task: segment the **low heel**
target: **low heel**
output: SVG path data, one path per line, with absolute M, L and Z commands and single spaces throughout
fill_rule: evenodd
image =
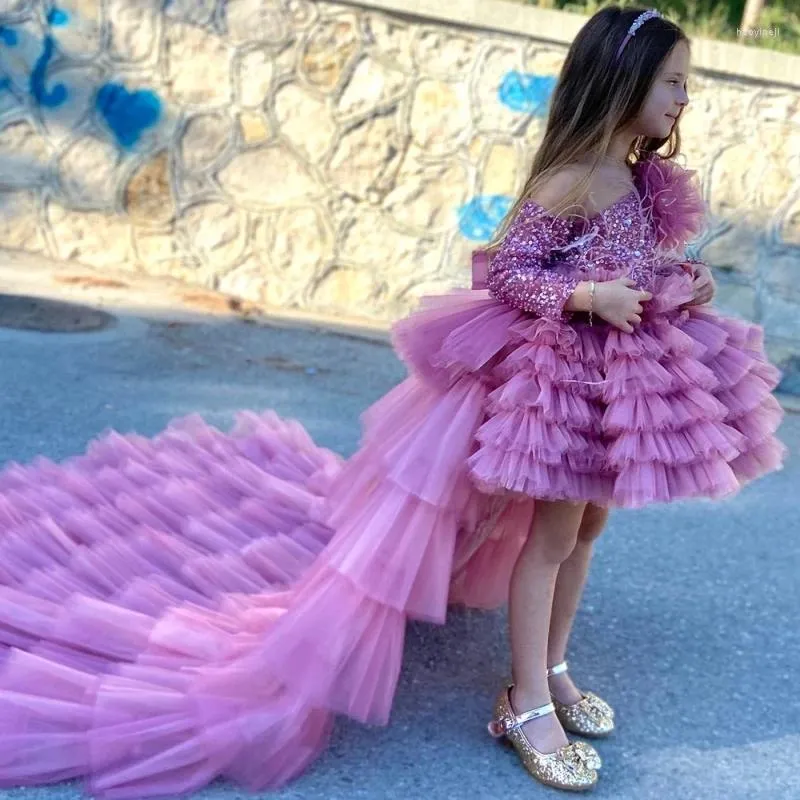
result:
M 509 684 L 499 695 L 496 702 L 494 718 L 487 724 L 488 732 L 494 738 L 505 742 L 514 748 L 529 774 L 544 785 L 571 791 L 585 791 L 593 789 L 598 779 L 597 769 L 601 766 L 600 757 L 590 745 L 582 742 L 572 742 L 559 748 L 554 753 L 543 753 L 534 748 L 521 729 L 526 722 L 556 711 L 552 702 L 518 715 L 513 710 L 509 696 L 514 685 Z

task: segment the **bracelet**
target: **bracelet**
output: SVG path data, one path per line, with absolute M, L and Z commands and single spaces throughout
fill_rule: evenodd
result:
M 593 279 L 590 283 L 589 296 L 590 300 L 588 314 L 589 312 L 589 325 L 593 327 L 593 307 L 594 299 L 596 288 L 596 283 Z
M 706 266 L 705 262 L 701 259 L 689 257 L 690 258 L 685 258 L 682 264 L 684 271 L 690 274 L 694 274 L 695 269 L 693 265 L 699 264 Z

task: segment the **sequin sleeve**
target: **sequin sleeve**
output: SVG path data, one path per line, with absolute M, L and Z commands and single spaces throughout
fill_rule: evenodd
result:
M 572 315 L 563 308 L 581 279 L 576 276 L 557 268 L 558 257 L 553 251 L 569 243 L 571 224 L 568 220 L 550 215 L 535 203 L 531 202 L 522 206 L 490 264 L 486 286 L 492 296 L 509 305 L 541 317 L 565 321 Z

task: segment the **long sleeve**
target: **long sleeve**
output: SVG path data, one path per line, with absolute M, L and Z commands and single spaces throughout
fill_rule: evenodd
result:
M 486 286 L 492 296 L 504 303 L 537 316 L 564 321 L 568 320 L 572 313 L 564 311 L 565 304 L 574 291 L 580 279 L 566 274 L 555 267 L 554 250 L 567 244 L 570 240 L 571 225 L 568 220 L 550 215 L 535 203 L 531 202 L 523 205 L 490 263 Z

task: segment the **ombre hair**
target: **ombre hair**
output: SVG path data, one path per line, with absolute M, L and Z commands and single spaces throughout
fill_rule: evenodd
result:
M 679 26 L 661 17 L 647 20 L 628 42 L 617 61 L 617 52 L 634 20 L 647 9 L 609 6 L 594 14 L 580 30 L 570 46 L 551 100 L 545 132 L 522 191 L 485 249 L 492 250 L 500 243 L 521 207 L 555 173 L 594 152 L 598 155 L 587 173 L 550 212 L 560 214 L 573 207 L 588 189 L 614 134 L 633 121 L 641 109 L 661 66 L 677 43 L 689 40 Z M 672 158 L 680 152 L 680 135 L 677 121 L 667 138 L 637 137 L 625 161 L 632 166 L 650 152 L 657 151 L 662 157 Z

